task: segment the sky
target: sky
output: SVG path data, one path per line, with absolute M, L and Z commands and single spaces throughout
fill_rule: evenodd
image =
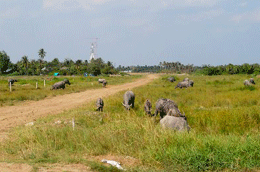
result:
M 184 64 L 192 64 L 198 66 L 206 64 L 212 65 L 239 64 L 247 63 L 251 64 L 256 63 L 260 63 L 260 1 L 255 0 L 136 0 L 24 0 L 0 0 L 0 51 L 5 51 L 9 56 L 14 64 L 24 56 L 28 56 L 30 60 L 39 58 L 38 53 L 39 49 L 43 48 L 46 52 L 45 60 L 50 61 L 57 57 L 61 62 L 66 59 L 79 60 L 89 60 L 91 42 L 97 42 L 97 57 L 101 57 L 105 62 L 110 61 L 116 66 L 121 65 L 125 66 L 136 65 L 158 65 L 161 61 L 174 62 L 178 61 Z

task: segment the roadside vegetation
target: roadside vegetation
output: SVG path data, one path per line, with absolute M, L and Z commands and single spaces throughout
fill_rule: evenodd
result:
M 124 91 L 105 99 L 104 113 L 95 112 L 95 102 L 80 108 L 37 120 L 33 126 L 21 126 L 14 129 L 11 133 L 10 138 L 0 145 L 0 151 L 2 155 L 1 161 L 22 162 L 38 166 L 45 163 L 82 163 L 90 166 L 93 170 L 102 171 L 114 171 L 114 168 L 107 167 L 99 162 L 89 158 L 103 155 L 128 156 L 138 160 L 136 164 L 123 164 L 123 167 L 133 171 L 242 171 L 259 170 L 260 148 L 260 114 L 259 101 L 260 79 L 255 77 L 256 86 L 248 87 L 243 86 L 243 81 L 251 77 L 247 75 L 196 76 L 175 76 L 178 80 L 171 84 L 167 79 L 169 75 L 164 76 L 145 86 L 133 89 L 136 96 L 135 108 L 127 112 L 121 104 Z M 143 109 L 144 102 L 147 98 L 151 100 L 154 112 L 156 100 L 162 97 L 172 99 L 179 105 L 179 109 L 184 112 L 191 128 L 191 132 L 178 132 L 162 129 L 159 124 L 159 117 L 153 118 L 146 116 Z M 177 83 L 187 77 L 195 82 L 194 86 L 187 89 L 174 89 Z M 75 118 L 75 129 L 73 130 L 71 123 L 72 118 Z
M 0 76 L 0 106 L 13 105 L 25 100 L 39 100 L 48 97 L 65 94 L 78 92 L 83 91 L 90 89 L 95 89 L 102 88 L 102 84 L 97 83 L 98 78 L 103 78 L 107 80 L 108 86 L 121 84 L 134 81 L 134 80 L 143 77 L 140 75 L 126 75 L 124 76 L 118 75 L 111 77 L 108 75 L 103 75 L 96 77 L 71 76 L 61 76 L 56 77 L 52 76 L 16 76 L 14 77 Z M 60 81 L 64 81 L 63 80 L 68 78 L 72 85 L 66 85 L 66 89 L 56 90 L 51 90 L 53 84 Z M 19 80 L 13 84 L 12 89 L 11 93 L 8 84 L 8 79 L 11 78 Z M 36 90 L 36 81 L 38 83 L 38 87 Z M 44 86 L 44 79 L 46 84 L 44 88 Z

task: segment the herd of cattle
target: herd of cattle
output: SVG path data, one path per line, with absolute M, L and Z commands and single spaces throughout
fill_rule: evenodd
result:
M 62 81 L 57 82 L 52 85 L 51 90 L 64 89 L 65 89 L 65 85 L 67 84 L 69 85 L 71 84 L 68 79 L 65 79 Z M 106 87 L 107 83 L 108 82 L 104 79 L 98 79 L 98 83 L 102 83 L 103 87 Z M 19 82 L 15 79 L 8 79 L 8 86 L 13 85 L 15 81 L 16 82 Z
M 157 100 L 154 114 L 152 114 L 151 109 L 152 109 L 152 105 L 151 100 L 147 99 L 144 104 L 144 110 L 147 115 L 151 117 L 156 117 L 159 113 L 160 115 L 160 123 L 163 128 L 170 128 L 176 130 L 182 131 L 183 130 L 189 130 L 190 128 L 187 122 L 187 117 L 186 119 L 185 112 L 183 115 L 178 108 L 178 106 L 174 101 L 170 99 L 161 98 Z M 125 108 L 126 110 L 130 110 L 130 108 L 134 108 L 135 100 L 135 95 L 133 91 L 126 91 L 124 95 L 123 96 L 123 100 L 122 104 Z M 179 82 L 175 88 L 182 88 L 193 87 L 194 83 L 195 82 L 189 79 L 190 78 L 186 78 L 181 82 Z M 96 102 L 97 111 L 103 111 L 104 103 L 104 101 L 100 98 L 98 98 Z M 167 78 L 170 82 L 174 82 L 175 81 L 174 77 Z
M 53 90 L 60 89 L 65 89 L 65 85 L 67 84 L 70 85 L 70 83 L 68 79 L 64 79 L 64 81 L 61 81 L 54 84 L 51 89 Z M 104 88 L 105 86 L 106 88 L 107 83 L 108 82 L 104 79 L 98 79 L 98 83 L 102 83 Z
M 156 106 L 155 113 L 153 114 L 151 113 L 152 105 L 151 100 L 147 99 L 144 104 L 144 110 L 147 115 L 151 117 L 156 117 L 159 113 L 160 115 L 160 123 L 163 128 L 170 128 L 176 130 L 182 131 L 183 130 L 189 130 L 190 128 L 187 122 L 187 119 L 184 113 L 183 115 L 178 108 L 178 106 L 174 101 L 170 99 L 161 98 L 156 102 Z M 123 103 L 122 103 L 126 110 L 130 110 L 130 108 L 134 108 L 135 96 L 135 94 L 131 91 L 127 91 L 123 96 Z M 98 111 L 103 111 L 104 103 L 104 101 L 100 98 L 98 98 L 96 102 L 97 110 Z
M 187 122 L 187 117 L 186 119 L 185 112 L 183 115 L 178 108 L 178 106 L 174 101 L 170 99 L 161 98 L 157 100 L 154 114 L 152 114 L 151 109 L 152 109 L 152 105 L 151 100 L 147 99 L 144 104 L 144 110 L 147 115 L 151 117 L 156 117 L 159 113 L 160 115 L 160 123 L 163 128 L 170 128 L 176 130 L 182 131 L 183 130 L 189 130 L 190 128 Z M 134 108 L 135 99 L 135 95 L 133 91 L 127 91 L 123 96 L 123 100 L 122 104 L 125 108 L 126 110 L 130 110 L 130 108 Z M 185 79 L 177 84 L 175 88 L 184 88 L 193 87 L 194 83 L 194 81 L 189 79 L 190 78 L 185 78 Z M 68 79 L 64 79 L 64 81 L 56 82 L 58 83 L 53 84 L 51 89 L 53 90 L 60 89 L 65 89 L 66 84 L 70 85 L 70 83 Z M 103 112 L 104 102 L 101 98 L 98 98 L 96 102 L 97 111 L 99 111 Z M 245 86 L 250 86 L 255 83 L 254 79 L 250 78 L 249 80 L 245 80 L 244 83 Z M 98 83 L 102 83 L 105 88 L 108 82 L 104 79 L 98 79 Z M 12 85 L 15 81 L 16 83 L 18 81 L 14 79 L 10 79 L 9 78 L 8 83 Z M 176 81 L 174 77 L 170 77 L 167 79 L 171 82 L 172 82 Z
M 144 110 L 147 115 L 151 117 L 156 117 L 159 113 L 160 115 L 160 123 L 163 128 L 168 128 L 180 131 L 186 130 L 188 131 L 190 130 L 185 113 L 182 114 L 178 108 L 178 105 L 174 101 L 170 99 L 161 98 L 157 100 L 154 114 L 152 114 L 151 109 L 152 109 L 152 105 L 151 100 L 147 99 L 144 104 Z M 123 100 L 122 104 L 125 108 L 126 110 L 130 110 L 130 108 L 134 108 L 135 98 L 135 94 L 131 91 L 127 91 L 123 96 Z M 175 88 L 184 88 L 193 87 L 194 83 L 194 81 L 189 79 L 190 78 L 185 78 L 183 81 L 179 82 Z M 102 99 L 98 97 L 97 103 L 96 101 L 97 111 L 103 111 L 104 103 Z M 248 80 L 243 81 L 245 86 L 250 86 L 251 84 L 255 84 L 254 78 L 250 78 L 248 82 Z M 167 78 L 170 82 L 174 82 L 176 78 L 172 77 Z

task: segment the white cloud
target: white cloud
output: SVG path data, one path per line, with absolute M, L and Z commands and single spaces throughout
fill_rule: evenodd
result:
M 55 10 L 71 10 L 78 9 L 93 10 L 95 6 L 100 5 L 102 5 L 113 0 L 43 0 L 43 7 L 44 9 Z
M 109 17 L 98 17 L 100 18 L 95 18 L 90 20 L 90 26 L 93 28 L 98 28 L 108 24 L 111 22 L 111 18 Z
M 149 24 L 150 21 L 146 19 L 142 18 L 129 18 L 131 19 L 126 19 L 122 21 L 122 24 L 130 26 L 135 26 L 136 27 L 145 25 Z
M 213 6 L 217 4 L 220 0 L 171 0 L 171 4 L 178 7 L 194 7 L 199 6 L 197 7 L 202 6 Z
M 133 27 L 140 30 L 148 33 L 157 31 L 159 27 L 156 21 L 158 19 L 157 12 L 166 9 L 186 8 L 195 7 L 210 7 L 215 5 L 219 2 L 224 0 L 141 0 L 101 0 L 43 0 L 43 7 L 48 10 L 53 10 L 66 11 L 82 9 L 89 11 L 101 11 L 95 14 L 101 14 L 105 13 L 105 16 L 99 16 L 94 17 L 95 19 L 90 19 L 90 26 L 93 28 L 97 28 L 102 26 L 111 25 L 112 23 L 116 24 L 115 27 Z M 224 10 L 211 10 L 200 13 L 188 15 L 184 15 L 180 16 L 186 21 L 184 22 L 195 21 L 209 20 L 222 14 Z M 114 9 L 116 13 L 112 10 Z M 120 15 L 117 14 L 120 13 Z
M 219 2 L 224 1 L 222 0 L 145 0 L 141 1 L 135 0 L 127 0 L 134 6 L 135 6 L 147 9 L 151 11 L 157 11 L 167 9 L 187 8 L 194 7 L 210 7 L 215 5 Z
M 242 14 L 236 15 L 231 18 L 231 21 L 233 21 L 237 23 L 246 22 L 256 23 L 260 22 L 260 9 L 255 10 L 250 12 L 247 12 Z
M 224 10 L 222 9 L 219 9 L 215 10 L 210 10 L 201 12 L 196 14 L 186 15 L 179 15 L 178 17 L 178 21 L 176 22 L 184 23 L 193 22 L 197 22 L 207 20 L 212 20 L 216 17 L 220 16 L 220 15 L 224 14 Z
M 224 10 L 223 9 L 219 9 L 217 10 L 211 10 L 202 12 L 198 14 L 192 16 L 191 19 L 193 21 L 198 21 L 207 20 L 211 20 L 216 17 L 219 16 L 224 13 Z
M 130 1 L 134 4 L 137 5 L 150 4 L 148 5 L 163 7 L 171 6 L 178 7 L 186 7 L 203 6 L 212 6 L 223 0 L 148 0 L 150 1 L 146 0 L 147 1 L 128 0 Z
M 131 7 L 139 7 L 147 9 L 151 11 L 156 11 L 167 8 L 175 8 L 196 7 L 204 7 L 213 6 L 217 4 L 219 2 L 224 0 L 141 0 L 143 1 L 137 0 L 123 0 L 125 1 L 119 0 L 43 0 L 43 7 L 44 9 L 55 10 L 67 10 L 80 9 L 91 10 L 95 9 L 99 6 L 108 4 L 115 5 L 125 5 Z
M 21 8 L 19 7 L 12 7 L 14 8 L 10 8 L 6 10 L 1 12 L 0 10 L 0 18 L 4 19 L 9 18 L 15 18 L 19 17 L 21 12 Z
M 248 3 L 247 2 L 243 2 L 238 5 L 242 7 L 243 7 L 247 6 Z

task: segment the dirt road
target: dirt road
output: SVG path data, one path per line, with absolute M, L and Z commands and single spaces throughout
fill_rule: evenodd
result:
M 4 107 L 0 108 L 0 141 L 2 141 L 7 137 L 8 131 L 10 128 L 30 122 L 40 117 L 46 116 L 52 114 L 56 114 L 66 110 L 78 107 L 97 99 L 99 97 L 106 97 L 114 94 L 120 91 L 126 90 L 145 85 L 157 78 L 158 78 L 158 75 L 152 75 L 150 74 L 145 77 L 134 82 L 121 85 L 113 86 L 109 86 L 105 88 L 93 90 L 88 90 L 84 92 L 62 95 L 38 101 L 30 101 L 20 104 L 16 106 L 12 106 Z M 53 171 L 57 172 L 64 171 L 91 171 L 90 167 L 80 164 L 51 164 L 44 167 L 39 168 L 39 171 L 45 171 L 43 172 Z M 33 171 L 33 167 L 27 164 L 6 163 L 2 162 L 4 163 L 0 163 L 0 171 L 25 172 Z M 108 159 L 112 157 L 102 157 Z M 122 162 L 122 158 L 118 161 Z
M 40 117 L 46 116 L 47 115 L 60 113 L 65 110 L 72 109 L 97 99 L 99 97 L 106 97 L 114 94 L 120 91 L 130 89 L 144 85 L 150 82 L 154 79 L 159 75 L 152 74 L 144 76 L 145 77 L 130 83 L 122 84 L 124 85 L 109 86 L 106 88 L 91 90 L 84 91 L 84 92 L 61 95 L 54 97 L 48 98 L 38 101 L 28 101 L 24 103 L 14 106 L 0 107 L 0 138 L 3 138 L 8 130 L 13 127 L 31 122 L 35 120 Z

